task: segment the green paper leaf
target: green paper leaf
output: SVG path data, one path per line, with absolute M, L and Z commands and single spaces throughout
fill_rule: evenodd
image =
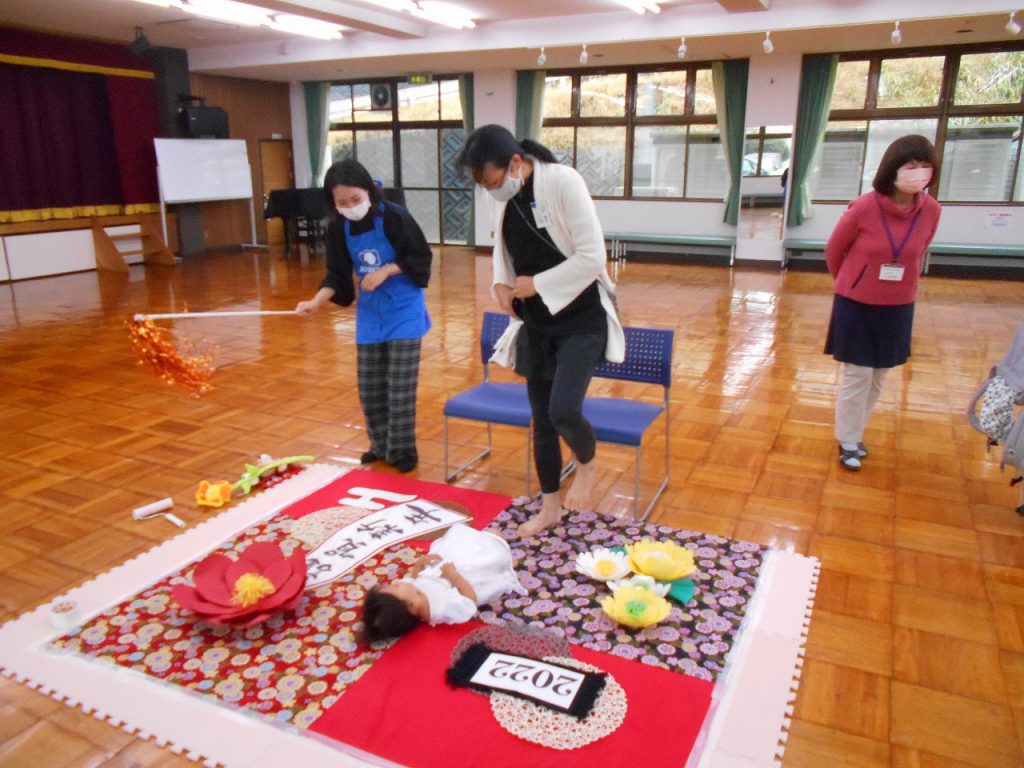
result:
M 671 586 L 667 596 L 672 599 L 682 604 L 688 603 L 694 598 L 695 592 L 695 584 L 693 580 L 689 578 L 685 578 L 670 582 Z

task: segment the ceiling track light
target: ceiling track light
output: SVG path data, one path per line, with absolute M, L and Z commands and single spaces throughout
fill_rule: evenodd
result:
M 545 65 L 547 59 L 546 55 L 545 48 L 542 46 L 539 54 L 536 61 L 537 66 L 540 67 Z
M 774 45 L 770 37 L 771 33 L 770 31 L 766 31 L 764 41 L 763 39 L 762 47 L 765 54 L 771 54 L 774 50 Z
M 579 63 L 582 65 L 586 65 L 589 60 L 589 55 L 586 44 L 582 44 L 582 49 L 579 58 Z
M 898 45 L 902 43 L 902 33 L 900 27 L 901 22 L 897 20 L 894 23 L 894 27 L 891 33 L 891 43 L 894 45 Z
M 679 46 L 676 53 L 679 59 L 685 59 L 687 52 L 687 48 L 684 35 L 684 37 L 681 37 Z
M 1020 33 L 1022 28 L 1021 24 L 1015 20 L 1016 11 L 1009 13 L 1009 19 L 1005 27 L 1006 31 L 1011 34 L 1016 35 Z

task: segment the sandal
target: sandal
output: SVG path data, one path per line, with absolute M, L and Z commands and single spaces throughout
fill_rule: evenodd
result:
M 850 450 L 844 449 L 840 444 L 839 449 L 839 462 L 843 468 L 852 471 L 858 471 L 861 467 L 861 458 L 859 448 Z

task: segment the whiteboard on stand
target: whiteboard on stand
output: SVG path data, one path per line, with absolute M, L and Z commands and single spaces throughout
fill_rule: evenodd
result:
M 157 160 L 157 175 L 164 219 L 164 237 L 166 242 L 166 220 L 164 210 L 165 204 L 184 203 L 197 203 L 223 200 L 250 199 L 252 245 L 256 245 L 255 218 L 252 200 L 253 194 L 252 176 L 245 141 L 236 139 L 158 139 L 154 140 Z
M 253 193 L 252 182 L 245 141 L 228 139 L 158 139 L 154 139 L 161 192 L 166 203 L 201 202 L 247 198 L 251 198 Z

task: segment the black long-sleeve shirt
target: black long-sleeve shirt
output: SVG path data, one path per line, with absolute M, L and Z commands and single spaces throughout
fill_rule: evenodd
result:
M 396 261 L 402 272 L 421 288 L 427 288 L 431 271 L 432 252 L 421 229 L 412 216 L 405 208 L 390 202 L 383 201 L 383 232 L 396 251 Z M 326 252 L 327 272 L 320 286 L 335 289 L 331 301 L 342 306 L 349 306 L 355 300 L 355 288 L 353 278 L 353 262 L 345 241 L 344 221 L 340 215 L 334 215 L 328 226 L 326 236 Z M 364 219 L 350 223 L 350 233 L 356 235 L 371 231 L 374 227 L 373 215 L 368 214 Z

